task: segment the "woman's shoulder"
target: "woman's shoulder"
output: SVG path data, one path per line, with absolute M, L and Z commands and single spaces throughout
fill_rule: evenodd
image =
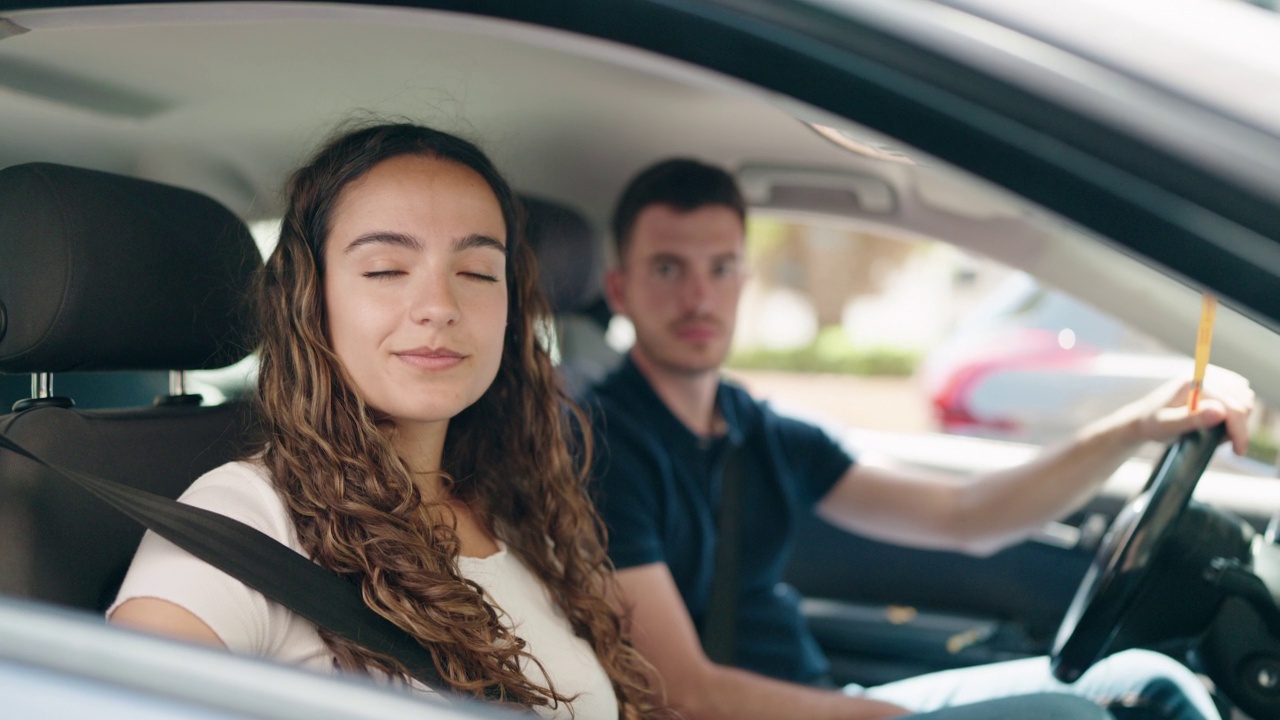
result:
M 293 529 L 286 505 L 274 486 L 269 471 L 258 458 L 251 458 L 224 464 L 203 474 L 178 498 L 179 502 L 219 513 L 245 523 L 287 544 L 293 545 Z
M 209 498 L 217 498 L 250 502 L 281 502 L 275 491 L 268 469 L 257 459 L 248 459 L 225 463 L 204 473 L 178 498 L 180 502 L 199 505 L 199 501 Z
M 270 486 L 270 474 L 262 461 L 261 456 L 257 455 L 249 458 L 225 463 L 205 472 L 193 483 L 192 487 L 218 486 L 226 484 L 237 484 L 246 482 L 263 484 Z

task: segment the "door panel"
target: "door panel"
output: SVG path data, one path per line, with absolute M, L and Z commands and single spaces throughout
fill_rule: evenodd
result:
M 882 543 L 846 533 L 815 518 L 802 527 L 787 579 L 807 598 L 804 609 L 811 626 L 831 661 L 833 680 L 871 685 L 925 672 L 1044 653 L 1093 555 L 1028 541 L 985 558 L 949 552 L 916 550 Z
M 795 554 L 785 577 L 806 599 L 802 608 L 829 659 L 834 682 L 873 685 L 928 672 L 1047 653 L 1061 619 L 1094 555 L 1091 548 L 1067 548 L 1029 540 L 983 558 L 951 552 L 918 550 L 874 541 L 845 532 L 815 517 L 801 526 Z M 1074 525 L 1094 513 L 1112 519 L 1126 499 L 1106 492 L 1064 522 Z M 1264 502 L 1241 515 L 1258 529 L 1263 528 L 1274 509 Z

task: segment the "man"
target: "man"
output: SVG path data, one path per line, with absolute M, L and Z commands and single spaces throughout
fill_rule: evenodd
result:
M 1044 658 L 929 675 L 876 688 L 835 691 L 815 687 L 826 672 L 826 661 L 800 616 L 796 592 L 781 583 L 795 523 L 812 510 L 838 526 L 883 540 L 931 548 L 987 552 L 1017 541 L 1045 523 L 1081 506 L 1130 453 L 1146 440 L 1169 441 L 1185 431 L 1226 421 L 1230 440 L 1240 453 L 1248 442 L 1245 422 L 1254 398 L 1245 380 L 1224 371 L 1196 414 L 1185 410 L 1186 387 L 1168 387 L 1081 430 L 1068 445 L 1047 451 L 1028 465 L 959 482 L 855 461 L 820 429 L 778 416 L 718 373 L 729 349 L 744 278 L 744 203 L 733 179 L 722 170 L 689 160 L 671 160 L 646 169 L 629 184 L 616 207 L 613 224 L 619 264 L 606 277 L 606 293 L 613 309 L 631 319 L 637 339 L 623 365 L 585 398 L 600 445 L 596 488 L 625 605 L 631 609 L 635 644 L 663 677 L 671 703 L 690 718 L 830 718 L 883 717 L 998 696 L 1062 688 L 1103 701 L 1123 697 L 1162 710 L 1148 717 L 1218 718 L 1209 696 L 1188 669 L 1161 655 L 1135 650 L 1110 657 L 1068 689 L 1052 681 Z M 730 455 L 737 454 L 743 507 L 733 668 L 710 661 L 700 645 L 699 632 L 709 619 L 721 471 Z

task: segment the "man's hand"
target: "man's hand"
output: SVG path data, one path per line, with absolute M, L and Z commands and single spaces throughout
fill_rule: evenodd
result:
M 1254 407 L 1255 395 L 1246 378 L 1220 367 L 1208 366 L 1198 406 L 1194 413 L 1188 408 L 1188 400 L 1192 386 L 1191 380 L 1173 380 L 1139 400 L 1118 410 L 1111 419 L 1129 428 L 1132 440 L 1169 443 L 1187 431 L 1211 427 L 1225 420 L 1228 439 L 1237 455 L 1244 455 L 1247 450 L 1249 437 L 1247 420 Z

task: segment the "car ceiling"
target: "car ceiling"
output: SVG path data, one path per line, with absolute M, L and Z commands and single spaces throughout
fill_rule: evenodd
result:
M 61 162 L 169 182 L 208 193 L 248 219 L 278 217 L 285 174 L 338 125 L 363 119 L 404 117 L 478 140 L 521 191 L 574 204 L 602 228 L 618 190 L 637 169 L 664 156 L 691 155 L 729 167 L 791 177 L 814 171 L 888 186 L 896 200 L 888 212 L 852 207 L 843 213 L 854 226 L 952 242 L 991 255 L 1084 297 L 1178 347 L 1197 313 L 1198 293 L 1098 242 L 1084 241 L 1078 230 L 992 186 L 851 122 L 785 97 L 679 61 L 597 39 L 509 21 L 450 12 L 300 3 L 207 3 L 17 11 L 0 15 L 0 166 L 31 161 Z M 1227 309 L 1215 358 L 1252 375 L 1263 394 L 1280 402 L 1280 383 L 1257 378 L 1280 353 L 1280 337 Z M 841 128 L 857 152 L 841 151 L 810 124 Z M 884 149 L 905 153 L 912 163 L 868 156 Z
M 338 124 L 359 117 L 407 117 L 478 139 L 521 190 L 572 200 L 599 216 L 628 175 L 657 156 L 688 153 L 733 166 L 748 158 L 857 167 L 804 125 L 784 112 L 703 73 L 595 41 L 502 21 L 472 19 L 448 13 L 316 6 L 234 8 L 235 21 L 215 6 L 15 13 L 9 19 L 33 30 L 0 41 L 0 83 L 8 87 L 0 116 L 8 131 L 0 141 L 0 161 L 61 160 L 191 185 L 201 183 L 236 211 L 255 217 L 279 212 L 278 191 L 285 173 Z M 722 86 L 718 92 L 705 92 L 708 82 Z

